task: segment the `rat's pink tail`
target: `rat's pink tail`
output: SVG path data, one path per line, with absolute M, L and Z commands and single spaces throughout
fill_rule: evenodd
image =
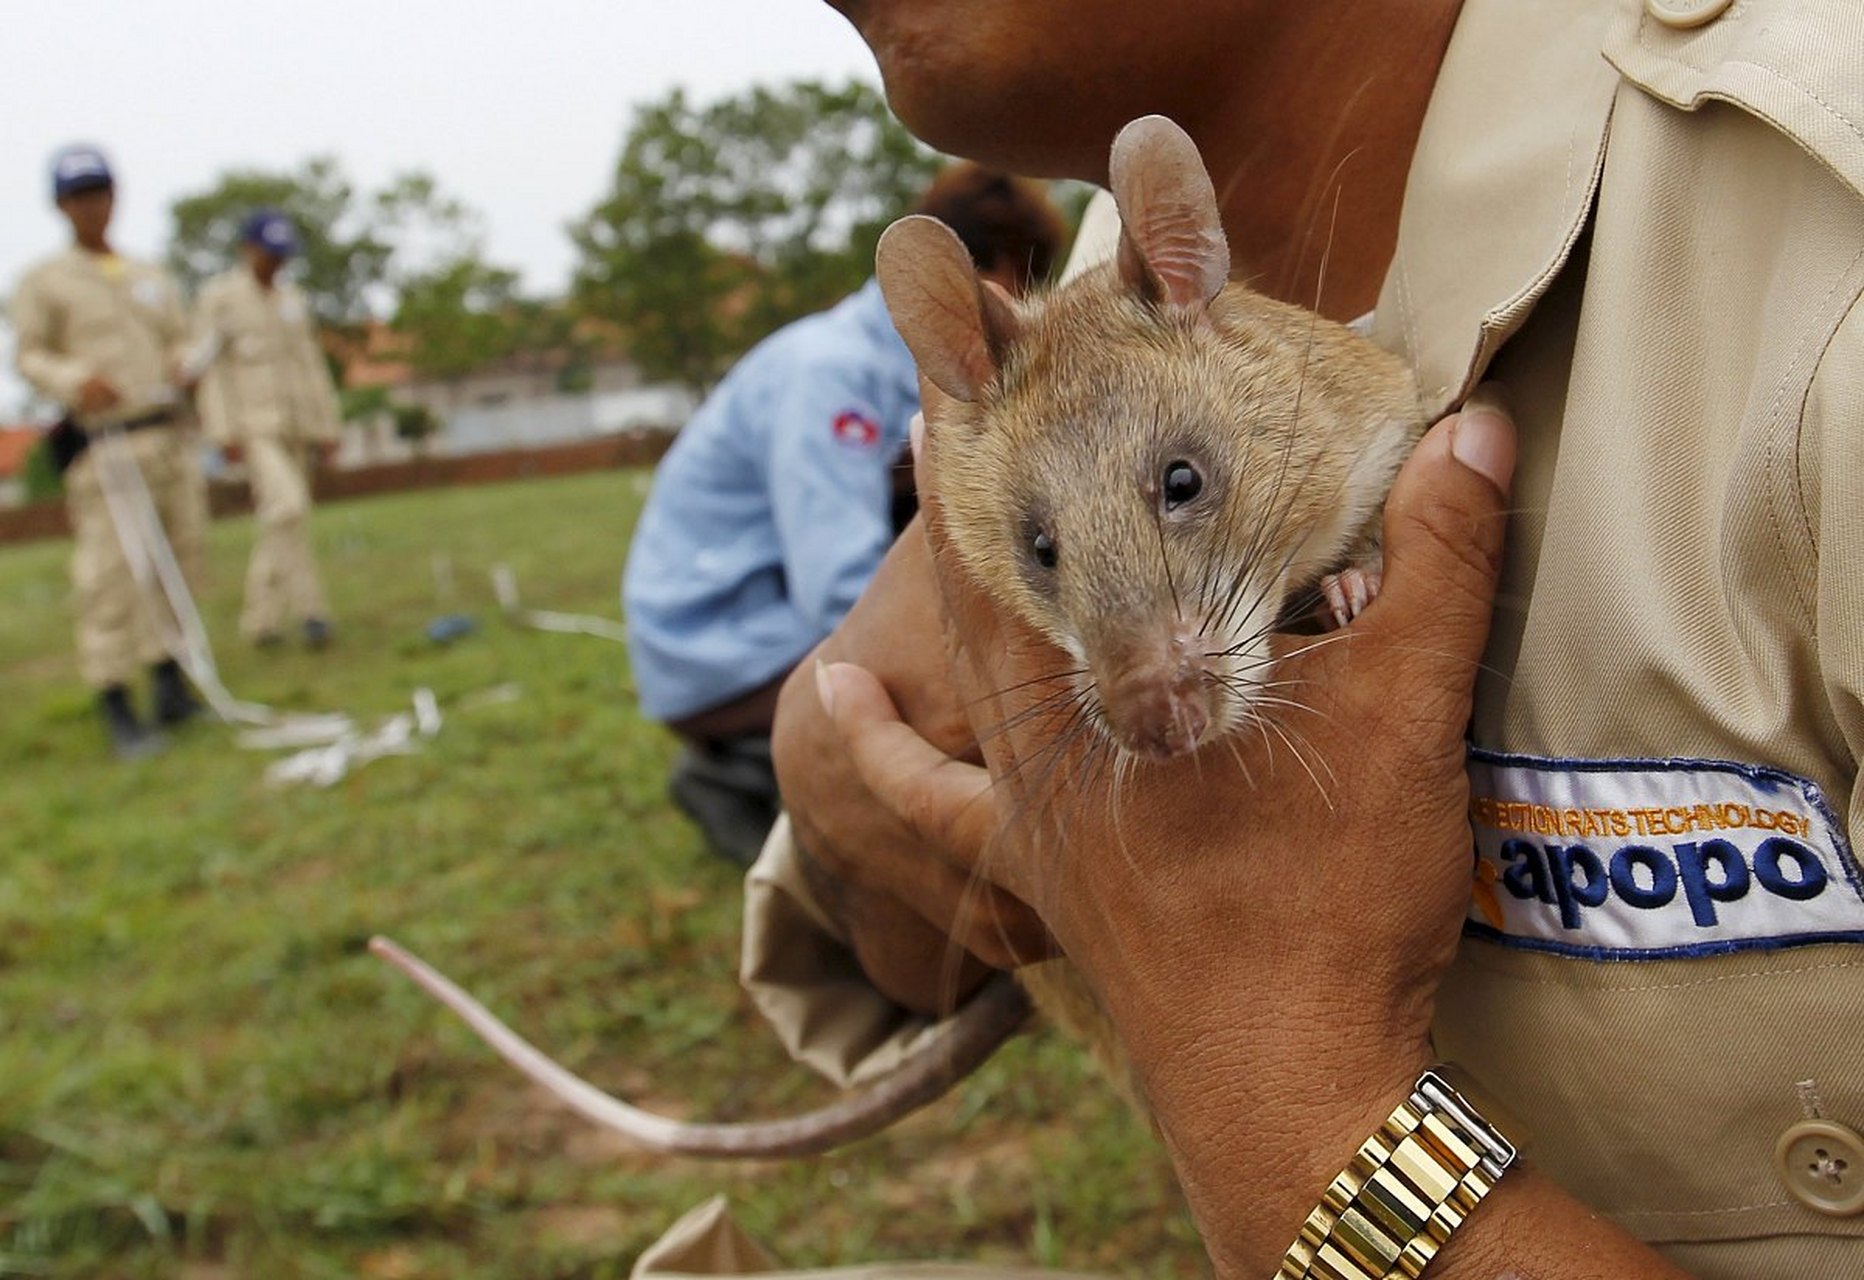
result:
M 975 1069 L 1019 1030 L 1031 1012 L 1028 996 L 1008 974 L 996 976 L 955 1015 L 940 1025 L 924 1046 L 893 1073 L 828 1106 L 787 1119 L 727 1124 L 688 1123 L 653 1114 L 606 1094 L 561 1066 L 523 1039 L 449 979 L 390 940 L 377 935 L 369 947 L 465 1021 L 476 1034 L 517 1069 L 581 1115 L 650 1151 L 686 1156 L 765 1159 L 820 1154 L 879 1131 L 939 1097 Z

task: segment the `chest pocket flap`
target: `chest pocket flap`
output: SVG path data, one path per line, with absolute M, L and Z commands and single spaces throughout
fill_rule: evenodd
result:
M 1768 123 L 1789 137 L 1864 196 L 1864 77 L 1858 74 L 1860 48 L 1864 46 L 1864 13 L 1854 0 L 1738 0 L 1715 19 L 1692 29 L 1675 29 L 1653 18 L 1640 0 L 1621 0 L 1621 9 L 1604 46 L 1604 54 L 1626 79 L 1650 95 L 1681 109 L 1694 110 L 1709 102 L 1726 102 Z

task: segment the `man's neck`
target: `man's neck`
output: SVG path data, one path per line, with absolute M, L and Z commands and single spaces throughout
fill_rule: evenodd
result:
M 74 241 L 76 247 L 81 251 L 94 256 L 114 256 L 114 251 L 110 246 L 105 236 L 100 235 L 95 237 L 77 236 Z
M 1391 8 L 1404 11 L 1382 28 L 1362 17 L 1336 23 L 1292 21 L 1274 44 L 1258 47 L 1230 83 L 1234 87 L 1191 125 L 1213 177 L 1232 251 L 1233 274 L 1271 296 L 1318 310 L 1340 321 L 1371 311 L 1392 256 L 1410 161 L 1461 0 L 1424 0 Z M 1329 69 L 1324 81 L 1310 73 L 1315 66 Z

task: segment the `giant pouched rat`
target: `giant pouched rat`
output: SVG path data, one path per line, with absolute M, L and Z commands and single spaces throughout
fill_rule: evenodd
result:
M 1401 361 L 1345 328 L 1227 281 L 1230 263 L 1213 188 L 1188 134 L 1157 115 L 1129 123 L 1114 142 L 1110 175 L 1123 226 L 1116 259 L 1047 296 L 1023 304 L 977 276 L 956 236 L 935 220 L 915 216 L 892 225 L 879 244 L 878 275 L 891 312 L 924 377 L 952 400 L 933 430 L 930 459 L 951 546 L 998 606 L 1030 622 L 1073 659 L 1094 720 L 1123 752 L 1159 758 L 1185 753 L 1241 725 L 1269 666 L 1268 637 L 1290 604 L 1325 588 L 1332 572 L 1358 569 L 1351 588 L 1376 575 L 1379 514 L 1395 473 L 1425 427 L 1413 377 Z M 1341 623 L 1364 601 L 1335 600 Z
M 1335 622 L 1346 623 L 1377 585 L 1379 513 L 1396 471 L 1426 426 L 1412 376 L 1401 361 L 1340 325 L 1228 282 L 1230 263 L 1213 187 L 1189 136 L 1157 115 L 1128 124 L 1115 139 L 1109 169 L 1123 227 L 1116 259 L 1051 292 L 1019 302 L 977 275 L 957 236 L 936 220 L 913 216 L 891 226 L 880 242 L 876 271 L 893 319 L 925 378 L 953 402 L 937 417 L 928 454 L 950 545 L 998 607 L 1027 621 L 1069 656 L 1078 703 L 1117 753 L 1159 759 L 1191 752 L 1260 716 L 1269 694 L 1269 634 L 1308 597 L 1326 597 Z M 579 1112 L 649 1149 L 695 1155 L 763 1157 L 821 1152 L 882 1128 L 941 1093 L 1018 1030 L 1030 1008 L 1023 988 L 998 976 L 895 1074 L 820 1112 L 776 1122 L 700 1126 L 665 1120 L 608 1097 L 546 1058 L 441 976 L 383 939 L 374 948 L 467 1020 L 505 1058 Z M 1038 1006 L 1092 1047 L 1127 1084 L 1111 1029 L 1064 960 L 1027 973 Z

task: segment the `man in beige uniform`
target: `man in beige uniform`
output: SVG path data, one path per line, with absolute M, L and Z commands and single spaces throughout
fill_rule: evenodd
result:
M 1485 375 L 1509 387 L 1520 445 L 1498 608 L 1475 700 L 1468 788 L 1400 787 L 1414 811 L 1449 797 L 1461 839 L 1420 840 L 1415 815 L 1364 813 L 1394 748 L 1363 724 L 1314 728 L 1341 780 L 1314 823 L 1334 839 L 1324 858 L 1287 859 L 1256 834 L 1312 798 L 1245 796 L 1231 811 L 1208 796 L 1221 762 L 1143 773 L 1123 798 L 1134 857 L 1173 872 L 1101 919 L 1155 922 L 1187 865 L 1203 871 L 1198 895 L 1234 909 L 1143 931 L 1084 932 L 1065 901 L 1041 900 L 1045 922 L 1098 981 L 1150 1087 L 1220 1274 L 1270 1274 L 1306 1210 L 1388 1102 L 1355 1091 L 1415 1048 L 1353 1002 L 1387 977 L 1434 1019 L 1434 1051 L 1463 1062 L 1526 1124 L 1529 1167 L 1508 1172 L 1426 1274 L 1776 1279 L 1864 1275 L 1864 902 L 1853 844 L 1864 831 L 1864 519 L 1848 485 L 1864 440 L 1864 80 L 1864 15 L 1853 4 L 1746 0 L 1464 0 L 1422 118 L 1374 333 L 1415 365 L 1430 409 L 1448 411 Z M 949 775 L 907 749 L 858 672 L 830 667 L 828 716 L 806 672 L 785 694 L 777 750 L 811 741 L 819 786 L 785 784 L 808 855 L 780 828 L 751 877 L 744 977 L 797 1055 L 844 1081 L 884 1070 L 925 1023 L 861 982 L 902 989 L 849 892 L 909 885 L 963 820 L 936 812 Z M 1399 583 L 1429 550 L 1482 541 L 1482 500 L 1445 459 L 1468 437 L 1483 475 L 1507 485 L 1510 461 L 1493 414 L 1473 413 L 1432 434 L 1414 459 L 1397 534 L 1433 533 L 1393 548 L 1386 596 L 1356 625 L 1358 658 L 1378 667 L 1381 606 L 1415 621 L 1419 664 L 1444 636 Z M 995 142 L 918 95 L 950 72 L 931 33 L 890 41 L 899 7 L 851 5 L 908 123 L 948 125 L 947 149 L 1076 167 L 1104 140 L 1016 125 Z M 923 597 L 927 565 L 902 550 L 823 655 L 876 669 L 914 724 L 934 728 L 943 709 L 884 655 L 887 619 Z M 641 1276 L 761 1269 L 752 1246 L 708 1206 L 642 1260 Z M 1260 200 L 1261 172 L 1244 175 L 1225 123 L 1172 102 L 1169 83 L 1131 72 L 1151 92 L 1115 98 L 1116 114 L 1166 108 L 1193 128 L 1224 192 Z M 1226 203 L 1237 266 L 1291 296 L 1269 239 Z M 1201 47 L 1244 58 L 1303 21 L 1261 31 L 1218 4 Z M 1428 19 L 1362 6 L 1326 34 L 1395 43 Z M 834 799 L 865 788 L 917 823 L 845 820 Z M 1130 68 L 1189 66 L 1197 46 L 1150 64 L 1137 19 L 1120 30 Z M 1421 700 L 1381 727 L 1403 740 L 1412 717 L 1462 732 L 1455 700 L 1447 713 Z M 891 830 L 921 837 L 894 866 L 880 840 L 854 854 L 855 834 Z M 1438 558 L 1443 580 L 1486 600 L 1480 563 L 1460 578 L 1451 553 Z M 1277 1020 L 1318 991 L 1353 992 L 1307 1020 Z M 1213 866 L 1247 884 L 1259 861 L 1280 877 L 1247 900 Z M 1064 815 L 1070 831 L 1092 830 L 1103 804 L 1088 796 Z M 1119 865 L 1083 840 L 1068 853 L 1117 879 Z M 1198 814 L 1159 843 L 1145 814 Z M 1098 67 L 1078 52 L 1057 61 L 1091 87 Z M 955 935 L 992 958 L 991 921 Z M 1324 128 L 1357 123 L 1338 104 L 1311 117 Z M 1478 856 L 1474 893 L 1462 876 L 1472 827 Z M 991 872 L 1040 897 L 1001 855 Z M 958 884 L 975 852 L 944 851 Z M 859 775 L 820 747 L 846 741 Z M 1180 1021 L 1208 1036 L 1191 1046 L 1173 1040 Z M 1310 966 L 1286 974 L 1274 946 Z M 1203 1101 L 1186 1102 L 1187 1058 Z
M 1852 6 L 1577 3 L 1528 7 L 1468 0 L 1445 56 L 1411 171 L 1397 253 L 1377 308 L 1380 338 L 1412 359 L 1433 409 L 1448 408 L 1488 369 L 1509 384 L 1523 433 L 1502 607 L 1476 705 L 1470 810 L 1481 858 L 1466 940 L 1435 998 L 1437 1050 L 1465 1062 L 1527 1122 L 1540 1181 L 1502 1181 L 1499 1204 L 1471 1218 L 1471 1243 L 1509 1227 L 1490 1261 L 1547 1277 L 1603 1246 L 1562 1211 L 1555 1181 L 1696 1276 L 1845 1275 L 1864 1269 L 1856 1158 L 1864 1115 L 1864 1022 L 1856 861 L 1860 557 L 1864 536 L 1840 481 L 1857 449 L 1864 367 L 1855 306 L 1864 277 L 1864 167 L 1854 66 L 1863 30 Z M 765 929 L 791 911 L 780 946 L 754 930 L 750 972 L 804 972 L 793 923 L 816 902 L 774 847 L 752 895 Z M 1336 894 L 1370 912 L 1399 886 L 1360 887 L 1345 856 L 1322 867 Z M 886 1039 L 882 1004 L 866 1038 L 840 1044 L 853 1067 Z M 1654 1260 L 1607 1268 L 1610 1275 L 1669 1274 Z M 1364 966 L 1358 938 L 1336 948 Z M 794 986 L 764 1000 L 808 1001 Z
M 153 607 L 135 582 L 99 477 L 97 449 L 118 447 L 134 458 L 179 563 L 190 582 L 199 581 L 206 512 L 204 484 L 178 390 L 185 381 L 186 325 L 176 285 L 160 268 L 117 255 L 106 239 L 114 201 L 113 177 L 103 156 L 92 147 L 71 147 L 54 157 L 53 198 L 73 228 L 74 246 L 32 268 L 15 289 L 10 306 L 18 371 L 37 391 L 66 408 L 69 433 L 84 447 L 63 476 L 75 544 L 72 565 L 80 672 L 94 689 L 116 754 L 132 758 L 160 748 L 161 736 L 137 718 L 127 687 L 139 666 L 152 667 L 155 722 L 160 725 L 178 724 L 200 710 L 175 659 L 165 651 Z M 121 439 L 100 440 L 107 429 Z
M 205 284 L 196 307 L 196 328 L 204 348 L 216 354 L 200 385 L 198 403 L 206 432 L 234 462 L 244 460 L 253 490 L 258 532 L 249 567 L 241 629 L 246 638 L 261 644 L 276 643 L 288 622 L 300 624 L 307 643 L 316 649 L 329 641 L 328 612 L 311 551 L 307 524 L 311 502 L 309 475 L 315 458 L 335 446 L 341 428 L 336 392 L 317 339 L 314 317 L 300 289 L 277 274 L 299 247 L 290 219 L 273 210 L 258 210 L 248 218 L 241 233 L 244 263 Z

